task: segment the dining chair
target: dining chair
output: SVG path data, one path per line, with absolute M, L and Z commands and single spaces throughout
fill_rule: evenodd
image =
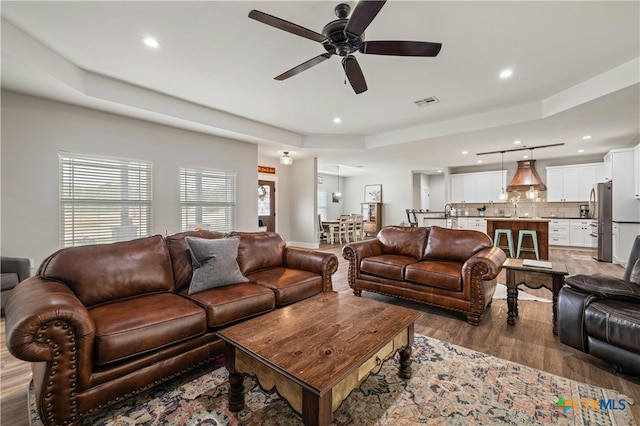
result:
M 328 239 L 327 231 L 323 225 L 320 214 L 318 214 L 317 226 L 317 230 L 318 240 L 321 241 L 324 239 L 326 242 Z
M 351 215 L 341 215 L 339 219 L 338 232 L 338 239 L 341 244 L 343 243 L 343 237 L 346 244 L 349 242 L 349 230 Z
M 363 223 L 363 215 L 361 214 L 353 214 L 352 217 L 353 217 L 354 225 L 354 231 L 353 233 L 354 237 L 354 241 L 363 240 L 364 240 Z

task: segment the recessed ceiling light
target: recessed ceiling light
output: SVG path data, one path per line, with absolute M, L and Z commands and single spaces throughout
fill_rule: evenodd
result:
M 505 79 L 511 77 L 513 74 L 513 70 L 509 69 L 502 70 L 499 75 L 501 77 L 499 78 Z
M 484 161 L 482 160 L 477 160 L 477 163 L 481 163 Z
M 468 151 L 462 151 L 463 156 L 464 155 L 468 154 Z
M 143 43 L 147 46 L 152 48 L 156 48 L 159 47 L 159 42 L 155 39 L 151 37 L 147 37 L 143 38 Z
M 442 170 L 437 170 L 437 173 L 442 173 Z
M 526 159 L 530 157 L 527 155 L 523 155 L 523 159 L 524 158 Z
M 516 140 L 512 143 L 515 144 L 521 144 L 521 140 Z
M 580 149 L 579 148 L 578 153 L 582 153 L 586 151 L 584 149 Z
M 341 123 L 341 121 L 342 121 L 340 117 L 335 117 L 333 120 L 334 123 L 337 124 Z
M 588 140 L 586 139 L 591 139 L 591 135 L 586 135 L 582 137 L 584 138 L 582 139 Z

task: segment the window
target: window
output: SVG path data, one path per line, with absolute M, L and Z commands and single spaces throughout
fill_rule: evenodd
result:
M 220 170 L 187 168 L 180 168 L 180 192 L 181 214 L 181 226 L 183 231 L 198 229 L 202 229 L 223 232 L 229 232 L 235 230 L 236 202 L 236 178 L 235 173 Z
M 66 247 L 105 243 L 128 240 L 151 235 L 152 201 L 152 164 L 144 161 L 119 158 L 100 157 L 61 152 L 59 156 L 60 183 L 59 187 L 60 205 L 60 246 Z
M 317 191 L 317 209 L 318 209 L 317 213 L 321 216 L 321 220 L 327 220 L 327 192 L 322 190 L 318 190 L 320 191 Z

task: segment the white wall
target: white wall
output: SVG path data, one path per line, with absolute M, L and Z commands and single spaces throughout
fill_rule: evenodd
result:
M 344 196 L 341 202 L 344 202 L 343 210 L 348 213 L 359 212 L 361 209 L 360 203 L 364 202 L 364 189 L 365 185 L 382 184 L 382 201 L 383 205 L 382 214 L 382 224 L 383 226 L 400 224 L 403 220 L 406 222 L 406 209 L 412 207 L 413 195 L 413 173 L 409 171 L 396 173 L 379 173 L 361 176 L 349 177 L 344 180 Z
M 339 215 L 346 214 L 343 208 L 345 201 L 341 200 L 335 204 L 332 199 L 332 194 L 338 190 L 338 177 L 331 175 L 321 174 L 324 183 L 317 185 L 318 191 L 322 190 L 326 192 L 327 196 L 327 219 L 331 220 L 339 218 Z M 345 190 L 345 177 L 340 177 L 340 188 L 344 198 L 347 194 Z M 354 214 L 360 210 L 357 210 L 353 212 Z
M 2 92 L 1 224 L 2 255 L 34 258 L 36 266 L 47 256 L 59 248 L 58 151 L 64 151 L 147 160 L 153 162 L 153 211 L 152 232 L 165 235 L 180 231 L 179 186 L 178 170 L 179 166 L 195 166 L 231 170 L 237 173 L 237 205 L 236 230 L 257 230 L 257 214 L 256 187 L 258 178 L 256 145 L 178 129 L 10 92 Z

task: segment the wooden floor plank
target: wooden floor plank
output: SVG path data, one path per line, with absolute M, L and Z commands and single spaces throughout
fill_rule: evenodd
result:
M 416 322 L 415 332 L 428 336 L 575 380 L 616 390 L 637 401 L 631 408 L 637 423 L 640 424 L 640 378 L 620 375 L 613 371 L 607 363 L 560 343 L 558 337 L 552 335 L 551 304 L 531 301 L 519 301 L 519 316 L 514 326 L 508 326 L 506 300 L 494 300 L 478 327 L 468 324 L 463 316 L 449 311 L 399 299 L 363 292 L 363 296 L 423 311 L 423 316 Z M 0 323 L 0 400 L 1 426 L 28 426 L 26 391 L 30 376 L 30 364 L 11 357 L 5 345 L 5 325 L 3 317 Z M 620 266 L 584 259 L 580 256 L 594 255 L 593 251 L 581 249 L 550 248 L 550 261 L 566 263 L 570 275 L 580 274 L 603 273 L 622 278 L 623 270 Z M 347 280 L 347 263 L 341 256 L 342 245 L 322 245 L 321 250 L 337 254 L 339 261 L 339 269 L 333 277 L 334 290 L 344 292 L 351 292 Z M 538 296 L 550 297 L 551 291 L 544 289 L 531 291 Z M 499 277 L 499 282 L 505 283 L 504 271 Z

